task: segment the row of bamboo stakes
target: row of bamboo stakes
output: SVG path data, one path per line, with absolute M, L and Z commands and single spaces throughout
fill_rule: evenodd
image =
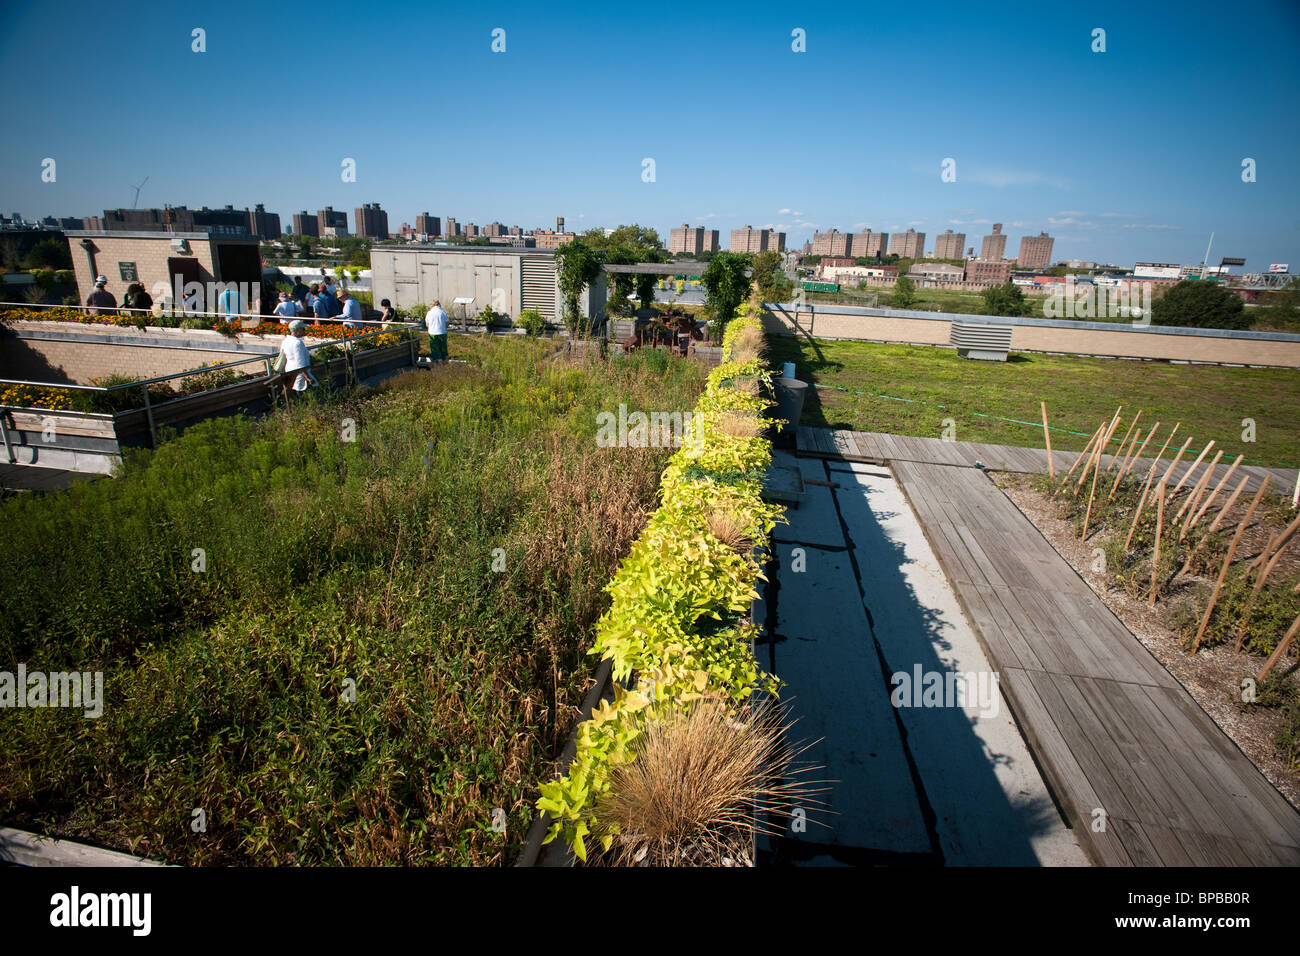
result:
M 1155 478 L 1165 450 L 1172 447 L 1181 425 L 1179 421 L 1165 438 L 1147 473 L 1123 550 L 1127 551 L 1149 500 L 1155 508 L 1157 517 L 1152 560 L 1149 606 L 1154 606 L 1161 587 L 1158 576 L 1162 540 L 1166 534 L 1166 509 L 1187 484 L 1215 445 L 1214 439 L 1208 442 L 1171 491 L 1168 486 L 1174 471 L 1194 440 L 1188 436 L 1158 482 Z M 1103 457 L 1121 421 L 1122 405 L 1109 420 L 1102 421 L 1055 491 L 1059 494 L 1073 486 L 1072 496 L 1077 500 L 1091 472 L 1092 480 L 1080 540 L 1087 538 Z M 1207 497 L 1206 492 L 1224 452 L 1220 448 L 1188 491 L 1188 495 L 1169 522 L 1169 535 L 1181 520 L 1180 541 L 1202 520 L 1231 480 L 1244 458 L 1238 455 Z M 1240 652 L 1245 641 L 1247 616 L 1286 547 L 1300 529 L 1300 514 L 1284 530 L 1273 535 L 1263 550 L 1246 568 L 1256 578 L 1236 631 L 1234 650 Z M 1121 481 L 1129 475 L 1161 425 L 1158 420 L 1142 438 L 1140 410 L 1129 426 L 1104 474 L 1116 471 L 1105 501 L 1112 500 Z M 1250 524 L 1273 476 L 1266 475 L 1235 529 L 1193 643 L 1193 653 L 1198 651 L 1243 533 Z M 1188 571 L 1201 547 L 1219 527 L 1248 486 L 1250 476 L 1243 476 L 1171 581 Z M 1300 632 L 1299 615 L 1255 677 L 1261 682 L 1283 657 Z M 1056 481 L 1046 403 L 1041 405 L 1050 481 Z M 1300 505 L 1300 477 L 1292 501 L 1293 509 Z M 1077 480 L 1071 481 L 1080 464 L 1085 465 Z

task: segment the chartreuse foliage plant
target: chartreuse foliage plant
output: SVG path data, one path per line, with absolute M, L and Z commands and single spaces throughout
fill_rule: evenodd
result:
M 615 768 L 634 759 L 637 739 L 656 718 L 707 698 L 743 702 L 758 688 L 776 693 L 775 680 L 761 676 L 750 646 L 757 630 L 747 620 L 772 532 L 784 509 L 761 500 L 761 479 L 771 460 L 771 442 L 763 436 L 739 437 L 718 427 L 722 416 L 758 416 L 772 403 L 762 395 L 770 386 L 770 373 L 757 362 L 731 362 L 730 348 L 746 326 L 761 328 L 756 317 L 744 315 L 732 322 L 723 343 L 724 363 L 710 374 L 683 447 L 671 457 L 660 481 L 660 504 L 606 589 L 613 600 L 597 624 L 591 655 L 612 660 L 615 699 L 602 703 L 576 731 L 577 752 L 564 777 L 541 785 L 537 807 L 551 815 L 547 843 L 562 835 L 579 859 L 586 861 L 589 838 L 608 850 L 619 828 L 600 813 Z M 752 547 L 740 550 L 710 532 L 709 518 L 722 511 Z

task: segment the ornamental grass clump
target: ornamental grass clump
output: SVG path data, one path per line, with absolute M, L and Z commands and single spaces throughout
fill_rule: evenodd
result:
M 604 860 L 619 865 L 752 865 L 749 853 L 754 831 L 768 826 L 754 823 L 757 815 L 781 817 L 798 805 L 817 804 L 820 790 L 790 768 L 796 753 L 785 746 L 781 711 L 772 705 L 737 706 L 726 698 L 708 697 L 688 706 L 674 704 L 637 718 L 640 731 L 631 761 L 613 769 L 610 786 L 600 805 L 598 816 L 613 838 Z

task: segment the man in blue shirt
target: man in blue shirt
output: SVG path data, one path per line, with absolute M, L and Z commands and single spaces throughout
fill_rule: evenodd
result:
M 221 292 L 218 297 L 217 310 L 227 321 L 234 321 L 238 319 L 241 313 L 241 305 L 239 293 L 236 287 L 232 284 Z
M 340 293 L 341 307 L 341 314 L 343 318 L 343 325 L 350 329 L 357 329 L 363 327 L 363 314 L 360 302 L 350 296 L 351 295 L 345 290 Z

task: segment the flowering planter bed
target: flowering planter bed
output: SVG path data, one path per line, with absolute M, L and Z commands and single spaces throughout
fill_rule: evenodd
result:
M 270 407 L 271 399 L 266 378 L 261 374 L 249 380 L 113 414 L 89 413 L 58 409 L 0 407 L 0 412 L 9 453 L 7 460 L 18 464 L 100 474 L 109 474 L 124 448 L 150 446 L 158 429 L 167 426 L 178 430 L 205 418 L 242 412 L 256 415 Z M 357 352 L 354 358 L 357 378 L 366 378 L 411 365 L 412 343 L 405 342 L 381 348 Z M 340 356 L 314 367 L 318 380 L 346 384 L 349 360 Z

